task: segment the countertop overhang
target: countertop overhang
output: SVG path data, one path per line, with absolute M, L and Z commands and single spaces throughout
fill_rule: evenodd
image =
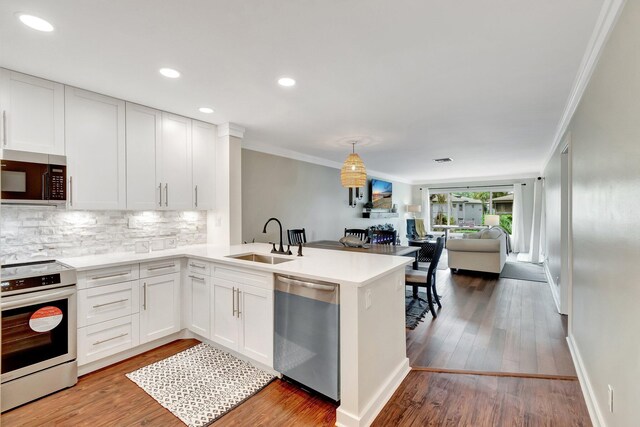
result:
M 350 252 L 311 248 L 303 248 L 303 256 L 271 254 L 271 245 L 262 243 L 226 246 L 205 244 L 188 246 L 147 253 L 115 253 L 83 256 L 59 259 L 64 263 L 73 267 L 78 271 L 82 271 L 128 264 L 183 257 L 223 264 L 235 267 L 333 282 L 345 285 L 364 286 L 393 271 L 412 263 L 414 259 L 409 257 Z M 291 261 L 273 265 L 235 259 L 229 257 L 249 253 L 256 253 L 292 259 Z

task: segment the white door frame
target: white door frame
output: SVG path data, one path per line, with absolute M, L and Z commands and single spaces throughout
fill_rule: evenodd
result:
M 573 300 L 572 296 L 573 286 L 573 247 L 572 206 L 572 153 L 571 134 L 569 130 L 564 139 L 565 146 L 561 152 L 567 154 L 567 189 L 566 196 L 568 200 L 566 204 L 567 208 L 567 225 L 566 234 L 561 237 L 567 239 L 567 261 L 566 271 L 567 275 L 566 280 L 567 289 L 566 296 L 567 300 L 565 306 L 567 307 L 568 321 L 568 333 L 571 334 L 572 328 L 572 322 Z

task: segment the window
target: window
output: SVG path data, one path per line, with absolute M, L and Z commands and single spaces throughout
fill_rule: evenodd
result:
M 509 186 L 505 191 L 463 192 L 447 192 L 431 194 L 430 205 L 431 221 L 432 227 L 437 229 L 439 225 L 483 225 L 485 214 L 495 214 L 500 215 L 500 225 L 511 235 L 513 200 L 513 192 Z

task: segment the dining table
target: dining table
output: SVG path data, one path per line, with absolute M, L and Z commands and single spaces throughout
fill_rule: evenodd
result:
M 327 240 L 311 241 L 304 244 L 304 247 L 322 249 L 337 250 L 366 253 L 399 256 L 409 256 L 414 257 L 413 269 L 418 270 L 418 255 L 421 247 L 411 246 L 405 246 L 385 244 L 367 244 L 363 247 L 352 247 L 344 246 L 340 241 Z

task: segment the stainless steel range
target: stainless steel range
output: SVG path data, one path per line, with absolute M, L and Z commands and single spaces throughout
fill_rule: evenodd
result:
M 57 261 L 44 261 L 2 266 L 0 273 L 1 284 L 0 303 L 2 314 L 1 358 L 1 411 L 5 411 L 64 388 L 72 386 L 77 383 L 76 342 L 76 274 L 74 269 Z

